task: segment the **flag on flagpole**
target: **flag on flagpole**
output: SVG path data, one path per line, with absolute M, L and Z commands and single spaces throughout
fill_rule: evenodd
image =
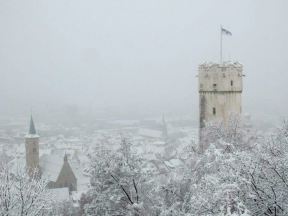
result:
M 232 33 L 226 29 L 221 26 L 219 27 L 221 27 L 220 38 L 220 62 L 222 65 L 222 42 L 223 38 L 222 40 L 223 37 L 223 33 L 225 35 L 232 36 Z
M 222 27 L 221 28 L 221 33 L 227 35 L 232 36 L 232 33 L 226 29 Z

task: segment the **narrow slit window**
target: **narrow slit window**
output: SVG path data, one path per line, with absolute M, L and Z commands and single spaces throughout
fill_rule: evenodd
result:
M 213 107 L 213 115 L 216 115 L 216 109 L 217 108 Z
M 233 81 L 232 79 L 230 83 L 231 85 L 232 87 L 233 85 Z

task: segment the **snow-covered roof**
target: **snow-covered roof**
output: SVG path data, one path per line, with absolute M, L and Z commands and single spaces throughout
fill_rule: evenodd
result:
M 25 135 L 25 138 L 39 138 L 39 135 L 37 134 L 29 134 Z
M 139 135 L 147 137 L 156 138 L 162 138 L 162 131 L 149 129 L 144 128 L 140 128 L 138 132 Z
M 180 166 L 184 164 L 183 163 L 181 160 L 177 159 L 172 159 L 168 161 L 164 161 L 165 165 L 169 167 L 170 168 L 175 168 Z
M 50 181 L 56 181 L 60 173 L 64 163 L 64 159 L 65 151 L 54 151 L 54 153 L 50 154 L 51 155 L 43 154 L 40 158 L 40 166 L 42 174 L 42 177 Z M 70 167 L 72 170 L 77 180 L 77 190 L 86 192 L 90 180 L 89 176 L 85 176 L 83 172 L 83 168 L 84 168 L 87 162 L 88 158 L 86 155 L 81 152 L 76 153 L 70 156 L 73 156 L 69 158 L 69 163 Z M 74 156 L 77 155 L 77 157 Z
M 64 155 L 57 154 L 53 154 L 49 155 L 45 154 L 41 156 L 40 161 L 40 166 L 42 174 L 42 178 L 43 177 L 48 180 L 52 181 L 56 181 L 61 169 L 62 168 Z
M 199 65 L 200 69 L 202 67 L 210 67 L 208 68 L 213 67 L 243 67 L 242 64 L 236 61 L 237 62 L 228 61 L 224 61 L 226 62 L 222 62 L 221 64 L 213 62 L 204 62 L 204 63 Z
M 49 189 L 49 194 L 50 192 L 51 196 L 55 202 L 60 202 L 69 200 L 70 196 L 69 198 L 69 188 L 67 187 L 63 188 L 61 188 Z

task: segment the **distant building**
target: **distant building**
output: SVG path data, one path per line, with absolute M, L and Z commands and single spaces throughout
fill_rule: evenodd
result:
M 200 146 L 201 144 L 201 129 L 205 127 L 205 123 L 206 124 L 212 121 L 222 121 L 225 125 L 232 114 L 240 115 L 242 111 L 242 88 L 243 66 L 238 63 L 223 63 L 219 64 L 215 63 L 209 64 L 201 64 L 198 71 L 199 87 L 200 123 Z
M 66 154 L 62 158 L 52 155 L 45 155 L 39 159 L 39 136 L 36 131 L 34 123 L 32 116 L 31 115 L 29 132 L 25 137 L 26 164 L 26 167 L 28 171 L 29 175 L 33 175 L 34 172 L 38 172 L 38 174 L 48 179 L 49 183 L 48 184 L 48 188 L 52 189 L 53 188 L 69 188 L 69 192 L 77 190 L 77 180 L 73 171 L 70 165 Z
M 145 128 L 140 128 L 138 131 L 138 133 L 139 135 L 148 139 L 154 139 L 159 140 L 163 139 L 163 134 L 161 130 L 157 130 Z
M 162 116 L 162 136 L 165 141 L 167 141 L 168 137 L 168 130 L 166 120 L 164 114 Z
M 36 131 L 32 115 L 31 114 L 30 122 L 30 126 L 28 134 L 25 137 L 25 142 L 26 160 L 26 167 L 28 171 L 28 172 L 31 176 L 35 171 L 40 171 L 39 162 L 39 136 L 36 132 Z

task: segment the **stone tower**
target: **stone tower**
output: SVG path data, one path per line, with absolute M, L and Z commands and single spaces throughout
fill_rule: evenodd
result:
M 29 132 L 28 133 L 25 137 L 25 141 L 26 159 L 26 167 L 30 175 L 31 175 L 35 172 L 36 172 L 40 171 L 39 162 L 39 136 L 36 131 L 32 115 L 31 115 Z
M 201 144 L 201 134 L 202 128 L 204 128 L 206 123 L 213 121 L 221 121 L 226 124 L 231 114 L 239 115 L 242 111 L 242 105 L 241 101 L 242 89 L 243 66 L 238 63 L 224 63 L 220 64 L 214 63 L 209 64 L 201 64 L 199 67 L 198 76 L 199 82 L 200 126 L 200 146 Z

